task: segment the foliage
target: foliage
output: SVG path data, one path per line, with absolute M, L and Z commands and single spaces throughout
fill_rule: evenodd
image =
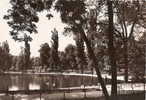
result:
M 12 8 L 8 10 L 8 14 L 4 16 L 4 19 L 8 20 L 8 25 L 13 29 L 10 31 L 10 35 L 14 38 L 12 39 L 20 41 L 25 41 L 24 38 L 25 40 L 25 35 L 27 35 L 27 37 L 28 41 L 31 41 L 32 39 L 29 35 L 28 37 L 27 33 L 31 33 L 30 34 L 34 32 L 35 33 L 37 33 L 36 27 L 35 23 L 38 22 L 38 17 L 36 11 L 35 12 L 34 8 L 32 8 L 28 2 L 28 0 L 11 0 L 10 2 L 12 6 Z
M 83 1 L 84 0 L 58 0 L 55 5 L 55 9 L 61 13 L 61 18 L 64 23 L 69 23 L 67 24 L 72 25 L 74 24 L 78 21 L 80 21 L 80 23 L 84 23 L 85 21 L 82 17 L 86 11 L 85 4 Z
M 37 71 L 39 70 L 37 69 L 41 67 L 39 66 L 43 65 L 41 64 L 41 60 L 40 57 L 32 57 L 30 60 L 32 68 L 32 70 Z
M 46 1 L 40 0 L 10 0 L 10 2 L 12 6 L 7 12 L 8 12 L 8 14 L 4 16 L 4 19 L 8 20 L 8 25 L 13 29 L 10 31 L 10 35 L 14 38 L 13 39 L 20 41 L 25 41 L 25 35 L 27 35 L 28 42 L 29 41 L 33 40 L 32 39 L 29 35 L 29 34 L 36 33 L 37 33 L 37 26 L 35 25 L 39 20 L 37 13 L 38 12 L 43 11 L 45 9 L 49 10 L 50 9 L 52 5 L 54 0 L 44 0 Z
M 24 42 L 25 44 L 24 60 L 26 69 L 27 69 L 31 66 L 29 64 L 30 62 L 30 46 L 29 42 L 32 41 L 31 34 L 33 33 L 37 33 L 37 28 L 36 24 L 39 20 L 37 13 L 38 12 L 43 11 L 45 9 L 49 10 L 51 7 L 54 0 L 44 0 L 46 1 L 38 0 L 10 0 L 10 2 L 12 6 L 9 10 L 8 8 L 8 14 L 4 16 L 4 19 L 8 20 L 8 24 L 11 28 L 10 34 L 15 41 Z
M 70 62 L 67 58 L 67 54 L 64 52 L 59 52 L 60 65 L 61 70 L 65 70 L 72 69 L 68 66 L 70 66 L 69 63 Z
M 43 45 L 42 43 L 40 50 L 39 49 L 40 54 L 40 58 L 42 66 L 44 66 L 44 65 L 48 67 L 49 66 L 50 52 L 50 47 L 48 43 L 44 43 Z

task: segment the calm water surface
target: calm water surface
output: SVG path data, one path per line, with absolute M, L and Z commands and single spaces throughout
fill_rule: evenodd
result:
M 68 76 L 62 75 L 50 75 L 46 74 L 45 76 L 45 74 L 41 75 L 31 74 L 32 75 L 28 74 L 15 74 L 9 75 L 11 74 L 6 74 L 4 75 L 0 75 L 0 90 L 25 90 L 42 89 L 47 89 L 58 88 L 73 87 L 77 87 L 82 85 L 82 81 L 85 85 L 95 85 L 96 83 L 96 79 L 92 77 L 87 76 L 83 78 L 82 76 L 66 75 Z

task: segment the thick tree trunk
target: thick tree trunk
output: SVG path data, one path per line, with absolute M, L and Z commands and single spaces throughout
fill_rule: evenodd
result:
M 98 79 L 101 85 L 103 92 L 105 96 L 106 100 L 109 100 L 109 95 L 105 84 L 103 79 L 102 78 L 101 73 L 98 67 L 97 68 L 98 64 L 99 63 L 97 63 L 95 55 L 92 48 L 91 47 L 91 43 L 87 38 L 87 36 L 86 36 L 84 31 L 82 27 L 83 26 L 78 25 L 78 26 L 81 36 L 83 39 L 86 45 L 90 59 L 93 61 L 93 65 L 95 65 L 95 70 L 98 77 Z
M 117 70 L 116 63 L 115 54 L 115 50 L 113 42 L 114 37 L 113 36 L 114 32 L 113 19 L 113 14 L 112 1 L 108 0 L 107 5 L 108 3 L 108 10 L 109 24 L 109 29 L 108 33 L 109 31 L 108 36 L 109 40 L 108 44 L 109 54 L 109 58 L 111 67 L 112 81 L 111 79 L 112 85 L 111 90 L 111 94 L 113 98 L 113 100 L 116 100 L 117 94 Z

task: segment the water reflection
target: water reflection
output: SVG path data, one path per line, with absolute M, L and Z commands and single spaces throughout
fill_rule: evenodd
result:
M 30 83 L 29 86 L 30 91 L 31 90 L 35 90 L 35 89 L 39 90 L 40 89 L 40 85 L 34 83 Z
M 9 91 L 13 91 L 11 90 L 15 91 L 19 90 L 18 86 L 11 86 L 13 87 L 9 87 Z
M 0 75 L 0 81 L 1 79 L 0 86 L 0 90 L 26 90 L 43 89 L 47 89 L 58 88 L 71 87 L 75 87 L 80 86 L 82 85 L 82 81 L 81 78 L 83 76 L 79 76 L 67 75 L 68 76 L 60 75 L 54 75 L 56 74 L 50 75 L 52 74 L 47 75 L 43 74 L 44 75 L 36 75 L 32 74 L 34 75 L 26 74 L 14 74 L 12 75 L 9 74 L 5 75 Z M 87 81 L 85 82 L 83 82 L 84 83 L 86 84 L 84 85 L 91 85 L 96 84 L 96 79 L 91 77 L 90 77 L 87 76 L 87 77 L 83 79 L 83 81 Z

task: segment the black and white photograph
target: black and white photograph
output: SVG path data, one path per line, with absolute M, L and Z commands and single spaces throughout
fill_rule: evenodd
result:
M 0 0 L 0 100 L 146 100 L 146 0 Z

